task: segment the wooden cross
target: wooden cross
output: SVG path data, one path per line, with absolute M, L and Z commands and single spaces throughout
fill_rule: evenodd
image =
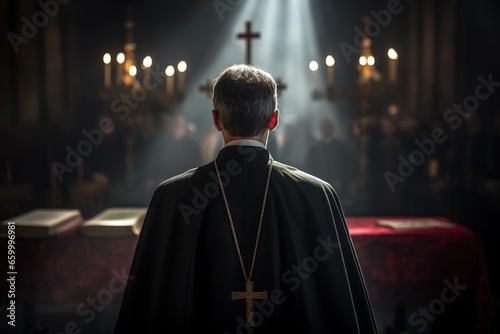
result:
M 206 84 L 204 85 L 199 86 L 199 90 L 202 92 L 206 92 L 205 93 L 210 99 L 212 92 L 213 94 L 213 86 L 210 82 L 210 80 L 207 80 Z
M 286 84 L 282 82 L 280 78 L 278 78 L 276 82 L 277 84 L 277 91 L 278 97 L 281 93 L 281 91 L 287 89 L 287 85 Z
M 246 318 L 247 326 L 253 327 L 255 326 L 254 317 L 254 307 L 253 303 L 254 299 L 260 299 L 267 300 L 268 296 L 267 291 L 255 292 L 253 290 L 253 281 L 247 280 L 246 283 L 246 292 L 242 292 L 232 291 L 232 300 L 242 299 L 246 299 Z
M 260 33 L 256 33 L 251 31 L 251 22 L 247 20 L 246 25 L 246 32 L 244 33 L 240 33 L 236 36 L 240 39 L 246 39 L 246 64 L 250 65 L 251 63 L 251 40 L 255 38 L 260 38 Z

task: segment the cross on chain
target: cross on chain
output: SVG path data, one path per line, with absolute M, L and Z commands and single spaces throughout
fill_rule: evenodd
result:
M 251 22 L 247 20 L 246 25 L 246 32 L 244 33 L 238 33 L 237 38 L 246 40 L 246 64 L 251 65 L 251 43 L 252 39 L 256 38 L 260 38 L 260 33 L 258 33 L 252 32 L 251 26 Z
M 246 283 L 246 292 L 232 291 L 232 300 L 246 299 L 246 318 L 247 326 L 253 327 L 255 326 L 254 317 L 254 299 L 260 299 L 267 300 L 268 296 L 267 291 L 255 292 L 253 290 L 253 281 L 247 280 Z

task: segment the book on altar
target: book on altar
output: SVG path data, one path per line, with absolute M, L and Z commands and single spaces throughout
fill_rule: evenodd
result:
M 138 207 L 134 208 L 109 208 L 96 215 L 83 223 L 79 228 L 79 230 L 83 235 L 91 237 L 110 237 L 133 236 L 139 235 L 146 214 L 147 208 L 143 207 Z
M 82 223 L 83 221 L 80 210 L 76 209 L 50 209 L 40 208 L 25 213 L 2 222 L 0 226 L 1 233 L 8 233 L 8 230 L 14 230 L 16 238 L 45 238 L 62 233 L 76 227 Z
M 452 228 L 453 224 L 442 221 L 432 218 L 408 218 L 400 219 L 394 218 L 396 219 L 381 219 L 377 220 L 377 225 L 391 228 L 395 230 L 405 230 L 420 229 L 443 228 Z

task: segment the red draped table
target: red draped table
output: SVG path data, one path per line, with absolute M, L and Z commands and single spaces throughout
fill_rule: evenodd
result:
M 424 320 L 433 319 L 447 308 L 451 308 L 461 300 L 467 299 L 468 313 L 461 314 L 475 319 L 475 332 L 484 332 L 492 326 L 490 291 L 481 242 L 476 234 L 462 226 L 454 224 L 443 218 L 437 217 L 433 218 L 451 224 L 452 228 L 438 228 L 399 230 L 377 225 L 377 220 L 381 219 L 398 220 L 403 218 L 365 217 L 358 218 L 348 218 L 348 224 L 371 299 L 373 304 L 418 305 L 412 318 L 408 317 L 405 321 L 412 325 L 415 333 L 420 333 L 419 329 L 424 327 Z M 428 316 L 421 314 L 420 307 L 427 310 Z
M 443 292 L 449 286 L 458 285 L 460 293 L 467 291 L 472 297 L 473 306 L 479 327 L 489 327 L 489 304 L 490 294 L 481 243 L 476 235 L 464 227 L 455 225 L 451 228 L 422 229 L 399 231 L 376 225 L 377 217 L 348 218 L 348 224 L 369 292 L 373 303 L 412 304 L 435 307 L 448 304 L 435 302 L 443 298 L 451 299 L 453 291 Z M 110 238 L 91 238 L 83 236 L 73 230 L 48 239 L 38 240 L 17 238 L 16 243 L 16 300 L 18 307 L 20 303 L 88 303 L 89 298 L 119 305 L 123 293 L 117 277 L 128 274 L 138 237 Z M 6 239 L 0 239 L 2 259 L 0 263 L 0 270 L 4 276 L 8 271 L 6 257 Z M 7 301 L 7 286 L 3 277 L 0 287 L 0 304 L 4 305 Z

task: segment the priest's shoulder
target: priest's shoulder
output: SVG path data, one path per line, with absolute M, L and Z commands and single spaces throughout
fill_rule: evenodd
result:
M 292 180 L 298 184 L 309 184 L 318 187 L 322 187 L 333 190 L 333 188 L 330 184 L 323 180 L 313 175 L 299 169 L 295 167 L 278 162 L 274 162 L 274 166 L 275 171 L 285 180 Z
M 189 186 L 198 182 L 202 182 L 207 176 L 210 169 L 210 163 L 202 166 L 190 169 L 178 175 L 172 177 L 164 181 L 157 187 L 156 192 L 160 191 L 171 190 L 175 190 L 173 191 L 184 189 Z

